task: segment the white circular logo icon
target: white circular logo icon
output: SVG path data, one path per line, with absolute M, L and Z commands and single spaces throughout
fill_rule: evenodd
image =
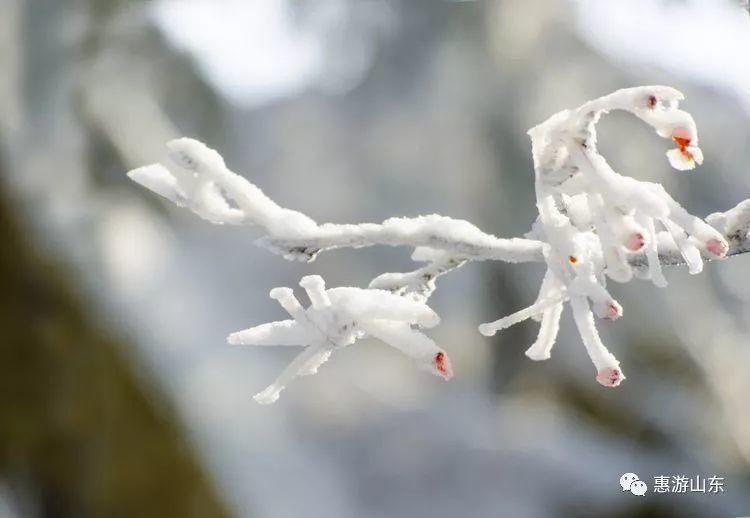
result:
M 622 491 L 628 491 L 637 496 L 644 496 L 648 489 L 647 484 L 643 481 L 640 480 L 638 475 L 634 473 L 625 473 L 620 478 L 620 484 L 622 488 Z

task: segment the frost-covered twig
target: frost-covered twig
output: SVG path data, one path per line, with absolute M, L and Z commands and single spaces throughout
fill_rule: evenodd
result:
M 436 288 L 436 279 L 464 265 L 470 259 L 465 256 L 455 255 L 445 251 L 422 247 L 417 247 L 411 257 L 414 261 L 427 263 L 426 265 L 410 272 L 404 273 L 386 273 L 377 277 L 370 282 L 369 288 L 383 289 L 399 295 L 408 295 L 417 300 L 427 300 Z
M 659 136 L 672 139 L 676 147 L 666 152 L 669 163 L 678 170 L 689 170 L 702 162 L 703 156 L 699 147 L 696 126 L 691 116 L 677 107 L 683 94 L 669 87 L 653 86 L 625 89 L 586 103 L 577 109 L 561 111 L 530 130 L 535 170 L 535 187 L 539 216 L 531 234 L 550 245 L 545 256 L 548 270 L 546 279 L 539 297 L 540 302 L 552 298 L 548 290 L 552 290 L 558 301 L 569 301 L 582 340 L 597 370 L 597 381 L 606 386 L 617 386 L 624 378 L 618 362 L 602 343 L 594 323 L 594 316 L 612 320 L 622 316 L 622 308 L 607 290 L 606 279 L 627 283 L 635 275 L 630 256 L 635 252 L 641 253 L 639 274 L 659 286 L 666 286 L 661 268 L 659 249 L 677 250 L 693 274 L 703 271 L 703 253 L 713 258 L 724 258 L 729 250 L 729 244 L 721 232 L 686 211 L 658 184 L 640 181 L 616 173 L 596 149 L 596 125 L 602 114 L 612 110 L 624 110 L 632 113 L 654 128 Z M 548 326 L 542 325 L 539 339 L 545 342 L 544 350 L 548 352 L 555 340 Z M 483 334 L 492 334 L 499 327 L 496 323 L 479 326 Z M 536 359 L 545 359 L 549 354 L 539 354 L 536 347 L 528 355 Z M 555 306 L 554 318 L 559 318 L 560 306 Z M 657 233 L 657 225 L 661 225 L 666 232 Z
M 412 326 L 432 327 L 438 318 L 425 304 L 435 287 L 435 279 L 471 261 L 544 262 L 548 269 L 534 305 L 479 328 L 487 336 L 529 318 L 541 321 L 538 338 L 525 354 L 535 360 L 549 359 L 565 304 L 569 302 L 582 341 L 597 371 L 596 379 L 605 386 L 617 386 L 624 378 L 618 362 L 601 342 L 593 317 L 614 320 L 624 311 L 607 289 L 607 279 L 625 283 L 636 277 L 649 279 L 658 286 L 666 286 L 661 266 L 686 264 L 692 274 L 702 271 L 704 261 L 750 251 L 750 199 L 724 213 L 711 214 L 705 221 L 688 213 L 658 184 L 640 181 L 616 173 L 596 149 L 596 124 L 604 112 L 623 109 L 638 117 L 675 144 L 666 154 L 669 163 L 678 170 L 690 170 L 703 161 L 693 117 L 677 107 L 683 95 L 670 87 L 652 86 L 619 90 L 574 109 L 561 111 L 530 130 L 535 170 L 535 188 L 539 217 L 525 238 L 502 239 L 486 233 L 468 222 L 435 215 L 412 218 L 391 218 L 380 224 L 319 224 L 305 214 L 279 206 L 248 180 L 228 170 L 221 156 L 200 142 L 185 138 L 169 142 L 166 161 L 130 171 L 131 179 L 213 223 L 259 226 L 264 234 L 256 243 L 288 259 L 312 261 L 319 252 L 336 248 L 381 245 L 415 247 L 412 259 L 426 264 L 409 273 L 386 273 L 374 278 L 368 289 L 348 288 L 324 289 L 322 279 L 308 276 L 301 281 L 313 304 L 304 310 L 288 288 L 278 288 L 270 292 L 295 319 L 267 324 L 230 335 L 230 343 L 304 345 L 308 346 L 278 380 L 255 398 L 264 403 L 274 402 L 287 382 L 295 376 L 314 373 L 336 348 L 348 345 L 367 334 L 392 344 L 435 373 L 450 378 L 450 364 L 445 353 Z
M 447 380 L 452 376 L 452 369 L 447 354 L 425 335 L 411 327 L 412 325 L 427 328 L 437 325 L 440 318 L 425 304 L 378 289 L 338 288 L 326 290 L 323 279 L 318 276 L 305 276 L 300 282 L 312 304 L 305 310 L 289 288 L 275 288 L 269 293 L 294 319 L 268 323 L 231 334 L 228 338 L 229 344 L 246 345 L 289 345 L 306 347 L 270 386 L 254 397 L 261 405 L 276 402 L 280 393 L 293 378 L 317 373 L 318 368 L 329 359 L 333 351 L 350 345 L 367 334 L 379 339 L 414 359 L 419 367 Z
M 201 217 L 214 223 L 241 224 L 261 227 L 266 234 L 257 243 L 289 259 L 311 261 L 320 251 L 345 247 L 359 248 L 375 245 L 429 247 L 480 260 L 499 260 L 513 262 L 541 260 L 543 244 L 537 241 L 516 238 L 501 239 L 483 232 L 469 222 L 436 215 L 423 216 L 412 218 L 391 218 L 381 223 L 346 224 L 318 223 L 303 213 L 281 207 L 265 195 L 258 187 L 228 169 L 220 155 L 200 142 L 189 138 L 181 138 L 168 143 L 168 153 L 164 164 L 154 164 L 128 172 L 130 178 L 180 206 L 185 206 Z

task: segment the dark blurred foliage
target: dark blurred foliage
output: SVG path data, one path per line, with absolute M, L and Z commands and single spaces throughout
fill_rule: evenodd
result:
M 37 218 L 27 219 L 32 209 L 10 193 L 8 161 L 3 160 L 0 169 L 0 234 L 4 237 L 0 256 L 0 482 L 10 490 L 14 504 L 23 517 L 101 517 L 132 516 L 219 517 L 228 515 L 222 500 L 205 471 L 179 419 L 164 396 L 155 375 L 126 350 L 132 348 L 126 339 L 112 331 L 107 318 L 92 309 L 90 297 L 84 296 L 67 260 L 51 252 Z M 113 18 L 125 5 L 138 6 L 138 2 L 107 1 L 73 2 L 34 0 L 20 4 L 20 33 L 23 38 L 23 108 L 27 121 L 23 133 L 29 148 L 42 146 L 39 152 L 53 155 L 55 131 L 73 134 L 82 132 L 89 159 L 90 177 L 111 187 L 124 183 L 125 165 L 106 134 L 87 117 L 78 84 L 66 82 L 71 72 L 114 44 L 104 36 Z M 134 43 L 125 35 L 121 41 L 143 59 L 172 70 L 172 80 L 199 90 L 202 83 L 182 56 L 168 49 L 156 30 L 147 30 Z M 60 113 L 71 114 L 66 127 L 54 127 Z M 172 95 L 175 110 L 182 110 L 186 99 Z M 204 105 L 210 109 L 212 96 L 204 86 Z M 19 149 L 14 148 L 14 164 L 18 165 Z M 60 34 L 77 35 L 76 39 L 62 39 Z M 60 172 L 67 174 L 64 162 L 60 162 Z M 13 11 L 13 5 L 7 5 L 5 15 Z
M 0 235 L 4 236 L 0 259 L 0 381 L 0 478 L 16 493 L 22 509 L 30 516 L 54 517 L 143 516 L 217 517 L 227 515 L 212 485 L 196 461 L 195 455 L 170 407 L 149 380 L 150 374 L 124 354 L 122 341 L 100 326 L 84 304 L 62 267 L 39 252 L 28 239 L 30 232 L 17 219 L 18 210 L 4 192 L 0 192 Z

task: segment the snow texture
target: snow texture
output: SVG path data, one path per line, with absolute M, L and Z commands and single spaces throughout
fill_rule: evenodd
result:
M 426 304 L 382 290 L 345 287 L 326 290 L 321 276 L 306 276 L 301 279 L 300 284 L 306 292 L 312 304 L 304 309 L 290 288 L 274 288 L 270 293 L 293 319 L 268 323 L 230 334 L 227 342 L 237 345 L 296 345 L 306 347 L 270 386 L 255 396 L 257 403 L 268 404 L 275 402 L 286 385 L 296 377 L 315 374 L 320 366 L 329 359 L 333 351 L 350 345 L 368 335 L 383 341 L 413 359 L 418 367 L 446 379 L 452 378 L 452 369 L 447 354 L 430 339 L 412 326 L 433 327 L 439 323 L 439 317 Z
M 573 109 L 563 110 L 530 130 L 534 165 L 538 216 L 526 238 L 500 238 L 482 231 L 469 222 L 436 215 L 388 219 L 380 224 L 319 224 L 305 214 L 279 206 L 252 183 L 228 169 L 219 153 L 189 137 L 170 141 L 164 162 L 129 171 L 129 178 L 179 206 L 185 207 L 212 223 L 261 227 L 263 236 L 255 243 L 290 260 L 312 261 L 322 251 L 346 247 L 359 248 L 377 245 L 414 247 L 413 260 L 425 264 L 411 272 L 381 274 L 365 289 L 346 287 L 326 289 L 322 277 L 306 276 L 300 282 L 312 304 L 305 310 L 289 288 L 276 288 L 270 293 L 293 319 L 267 323 L 229 335 L 229 344 L 302 346 L 306 347 L 269 387 L 254 397 L 261 404 L 273 403 L 288 383 L 297 376 L 314 374 L 333 352 L 366 336 L 377 338 L 411 357 L 419 367 L 449 380 L 453 373 L 447 354 L 418 329 L 436 326 L 440 319 L 425 303 L 436 287 L 435 279 L 472 261 L 544 262 L 547 269 L 536 300 L 531 306 L 478 328 L 485 337 L 530 318 L 540 322 L 538 337 L 525 354 L 534 361 L 549 359 L 565 304 L 569 304 L 582 342 L 595 368 L 597 382 L 608 387 L 618 386 L 625 378 L 616 358 L 603 346 L 594 319 L 616 320 L 624 310 L 608 291 L 607 280 L 624 283 L 640 277 L 664 288 L 662 266 L 686 264 L 691 274 L 701 273 L 705 261 L 750 251 L 750 199 L 723 213 L 711 214 L 705 221 L 689 213 L 660 185 L 617 174 L 597 151 L 596 125 L 602 115 L 614 110 L 629 111 L 674 145 L 666 152 L 667 162 L 678 171 L 692 170 L 704 160 L 692 115 L 678 108 L 683 94 L 665 85 L 622 89 Z

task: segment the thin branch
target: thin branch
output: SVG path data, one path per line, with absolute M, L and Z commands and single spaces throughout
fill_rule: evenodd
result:
M 665 153 L 670 166 L 679 170 L 691 170 L 704 161 L 693 116 L 677 107 L 684 96 L 676 90 L 662 85 L 622 89 L 571 110 L 563 110 L 530 130 L 534 163 L 536 200 L 539 216 L 527 238 L 497 238 L 468 222 L 434 214 L 412 218 L 390 218 L 379 224 L 320 224 L 305 214 L 279 206 L 252 183 L 228 169 L 219 153 L 187 137 L 169 142 L 166 161 L 130 171 L 130 178 L 169 200 L 214 223 L 260 227 L 262 235 L 255 243 L 290 260 L 313 261 L 320 251 L 381 245 L 414 247 L 413 261 L 427 263 L 407 273 L 385 273 L 372 280 L 368 289 L 343 287 L 325 290 L 322 278 L 305 277 L 300 284 L 307 290 L 313 305 L 305 310 L 289 288 L 275 288 L 271 293 L 296 320 L 263 325 L 230 336 L 230 342 L 267 345 L 270 339 L 285 344 L 300 340 L 296 328 L 306 330 L 302 342 L 309 347 L 269 389 L 258 396 L 262 403 L 273 402 L 288 381 L 297 376 L 314 373 L 334 349 L 350 345 L 366 334 L 381 339 L 415 359 L 419 366 L 447 379 L 452 374 L 447 354 L 413 327 L 430 327 L 440 320 L 425 303 L 435 289 L 435 279 L 473 261 L 544 262 L 547 268 L 536 302 L 526 309 L 479 327 L 486 336 L 530 317 L 542 322 L 537 340 L 526 352 L 534 361 L 547 359 L 555 342 L 564 305 L 570 305 L 581 339 L 597 371 L 596 380 L 606 387 L 617 387 L 625 378 L 616 358 L 605 348 L 596 329 L 595 317 L 612 320 L 622 317 L 623 309 L 607 289 L 606 278 L 625 283 L 636 277 L 651 280 L 656 286 L 667 286 L 661 267 L 687 264 L 691 274 L 701 273 L 705 260 L 721 259 L 750 251 L 750 199 L 723 213 L 712 214 L 704 220 L 690 214 L 659 184 L 641 181 L 615 172 L 596 148 L 596 125 L 603 114 L 613 110 L 627 110 L 675 145 Z M 425 321 L 415 317 L 417 311 L 432 317 Z
M 469 262 L 495 260 L 515 263 L 526 262 L 544 262 L 545 243 L 539 239 L 499 238 L 481 230 L 469 222 L 436 215 L 407 218 L 391 218 L 380 224 L 318 224 L 307 215 L 278 205 L 247 179 L 230 171 L 217 153 L 196 140 L 183 138 L 168 143 L 169 153 L 164 165 L 154 164 L 128 172 L 130 178 L 178 205 L 188 208 L 203 218 L 218 224 L 260 226 L 265 235 L 255 241 L 258 245 L 291 260 L 313 261 L 320 252 L 346 247 L 359 248 L 377 245 L 423 247 L 443 252 L 440 256 L 430 258 L 427 265 L 407 273 L 386 273 L 374 279 L 370 286 L 401 293 L 413 293 L 427 297 L 433 292 L 435 279 Z M 747 235 L 750 224 L 750 200 L 727 212 L 735 212 L 731 227 L 722 232 L 730 245 L 728 256 L 750 251 L 750 240 Z M 666 266 L 686 265 L 679 249 L 670 240 L 663 240 L 659 248 L 659 261 Z M 646 272 L 648 263 L 644 252 L 628 253 L 627 261 L 636 271 Z M 709 224 L 720 220 L 721 214 L 715 214 Z M 706 260 L 716 259 L 711 254 L 703 254 Z
M 128 172 L 130 178 L 180 206 L 185 206 L 201 217 L 214 223 L 259 226 L 266 234 L 256 243 L 288 259 L 310 261 L 321 251 L 345 247 L 358 248 L 378 245 L 418 247 L 423 246 L 441 250 L 473 260 L 499 260 L 509 262 L 543 261 L 544 244 L 538 241 L 519 238 L 505 239 L 483 232 L 469 222 L 437 215 L 430 215 L 411 218 L 391 218 L 381 223 L 345 224 L 319 223 L 303 213 L 281 207 L 245 178 L 230 171 L 219 154 L 196 140 L 181 138 L 168 143 L 168 155 L 164 164 L 153 164 Z

